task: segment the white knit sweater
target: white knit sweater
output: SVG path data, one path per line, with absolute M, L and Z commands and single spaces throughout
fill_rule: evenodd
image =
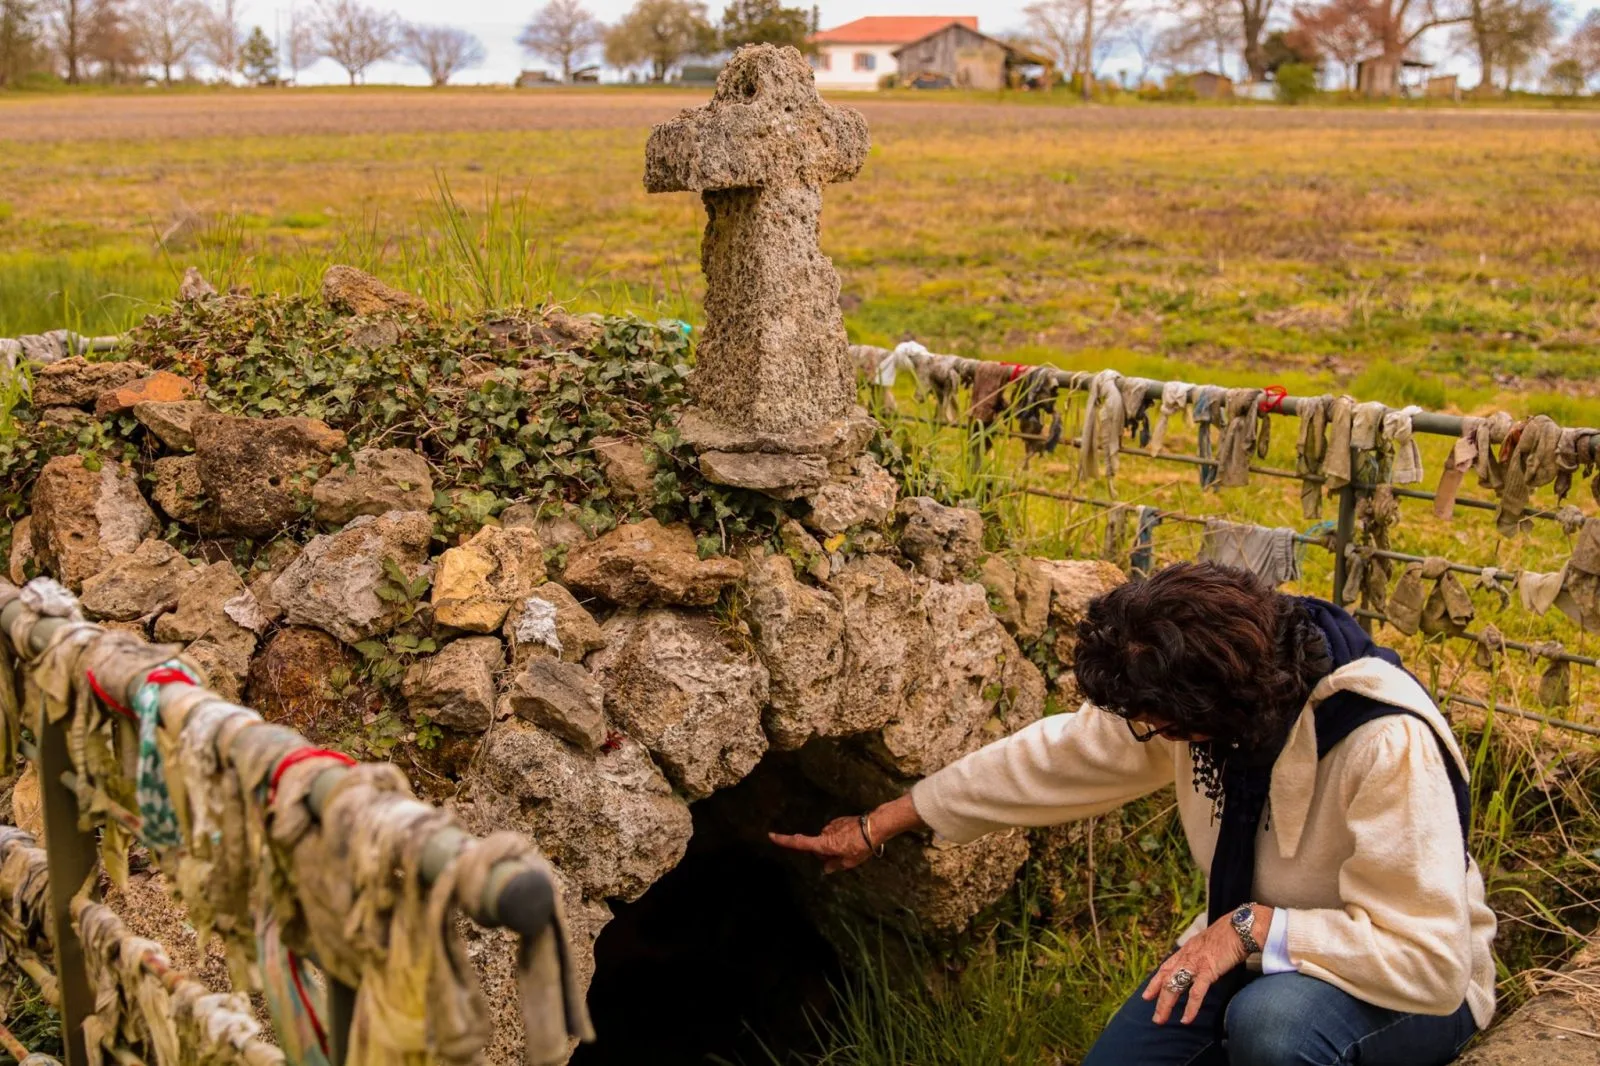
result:
M 1336 670 L 1315 689 L 1273 768 L 1268 817 L 1259 832 L 1255 877 L 1256 902 L 1286 910 L 1289 958 L 1303 974 L 1320 978 L 1373 1005 L 1408 1012 L 1447 1016 L 1466 1000 L 1480 1029 L 1488 1025 L 1495 1007 L 1495 972 L 1491 949 L 1496 923 L 1477 864 L 1465 857 L 1452 788 L 1436 733 L 1466 776 L 1467 768 L 1450 727 L 1424 690 L 1405 671 L 1368 657 Z M 1140 796 L 1176 785 L 1179 814 L 1193 858 L 1208 871 L 1219 834 L 1211 801 L 1195 789 L 1189 745 L 1164 740 L 1136 743 L 1122 719 L 1086 703 L 1077 713 L 1051 716 L 962 759 L 919 782 L 911 792 L 917 812 L 941 837 L 960 843 L 1006 827 L 1051 825 L 1104 813 Z M 1361 726 L 1318 761 L 1312 708 L 1332 693 L 1347 688 L 1422 716 L 1390 715 Z M 1204 927 L 1203 913 L 1182 939 Z

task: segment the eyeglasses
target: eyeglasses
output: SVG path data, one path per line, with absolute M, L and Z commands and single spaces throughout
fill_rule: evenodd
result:
M 1170 740 L 1182 741 L 1187 739 L 1183 733 L 1172 726 L 1153 727 L 1142 731 L 1131 718 L 1124 718 L 1124 722 L 1133 738 L 1138 743 L 1147 743 L 1159 737 Z

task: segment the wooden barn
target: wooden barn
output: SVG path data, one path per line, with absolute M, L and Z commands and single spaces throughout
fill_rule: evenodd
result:
M 911 87 L 946 87 L 988 90 L 1022 86 L 1035 80 L 1048 69 L 1048 61 L 959 23 L 951 23 L 894 51 L 900 85 Z

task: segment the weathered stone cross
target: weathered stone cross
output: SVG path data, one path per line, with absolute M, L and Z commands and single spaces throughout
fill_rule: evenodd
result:
M 847 338 L 838 304 L 839 278 L 818 244 L 822 184 L 851 180 L 863 166 L 869 143 L 866 121 L 857 111 L 823 104 L 808 65 L 795 48 L 760 45 L 742 47 L 720 74 L 712 102 L 654 128 L 647 147 L 645 185 L 648 192 L 700 191 L 709 218 L 702 243 L 706 321 L 691 385 L 698 405 L 703 448 L 733 452 L 816 452 L 819 435 L 840 439 L 827 428 L 850 420 L 856 397 L 854 374 L 847 361 Z

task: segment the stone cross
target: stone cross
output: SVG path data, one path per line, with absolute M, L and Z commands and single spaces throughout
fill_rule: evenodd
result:
M 870 141 L 865 119 L 855 110 L 823 104 L 806 61 L 794 47 L 754 45 L 741 48 L 721 73 L 711 103 L 655 127 L 647 145 L 645 184 L 648 193 L 700 191 L 708 217 L 702 245 L 706 320 L 691 386 L 703 419 L 722 427 L 714 447 L 737 451 L 783 451 L 781 437 L 802 441 L 855 411 L 856 391 L 838 299 L 839 278 L 818 243 L 822 185 L 853 179 L 864 163 Z M 729 445 L 740 433 L 768 438 L 764 445 Z M 814 450 L 800 443 L 794 451 Z

